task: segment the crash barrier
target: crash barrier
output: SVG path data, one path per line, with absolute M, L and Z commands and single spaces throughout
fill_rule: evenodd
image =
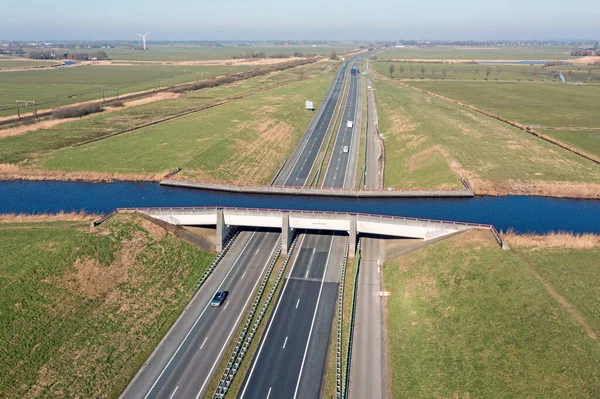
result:
M 344 290 L 345 278 L 349 245 L 349 241 L 346 240 L 345 250 L 343 259 L 341 275 L 338 293 L 337 331 L 336 354 L 336 399 L 342 399 L 344 392 L 344 387 L 342 383 L 342 360 L 343 356 L 342 352 L 343 330 L 343 317 L 344 311 L 343 307 L 344 297 Z
M 209 267 L 205 271 L 199 280 L 192 289 L 192 293 L 195 294 L 214 270 L 220 261 L 225 255 L 239 234 L 239 231 L 234 227 L 229 230 L 225 239 L 226 244 L 224 245 L 223 250 L 219 252 Z
M 213 399 L 221 399 L 225 397 L 228 391 L 257 332 L 263 318 L 274 296 L 284 274 L 294 249 L 297 239 L 297 235 L 292 242 L 287 255 L 271 289 L 253 324 L 252 322 L 263 294 L 281 251 L 281 245 L 272 260 L 266 273 L 252 305 L 228 362 L 216 389 L 213 395 Z
M 359 239 L 357 246 L 355 262 L 355 270 L 350 313 L 350 324 L 349 337 L 346 350 L 346 356 L 344 376 L 342 395 L 342 399 L 346 399 L 348 390 L 351 363 L 353 339 L 354 335 L 354 330 L 356 307 L 356 296 L 358 285 L 358 280 L 361 256 L 361 240 Z
M 162 178 L 164 179 L 167 179 L 171 177 L 176 174 L 182 170 L 183 169 L 179 167 L 170 172 L 166 175 Z
M 97 220 L 92 222 L 92 227 L 95 227 L 99 225 L 118 212 L 118 209 L 116 209 L 114 210 Z
M 271 180 L 269 184 L 269 185 L 273 185 L 276 180 L 279 176 L 286 163 L 288 159 L 287 155 L 282 162 L 279 168 Z

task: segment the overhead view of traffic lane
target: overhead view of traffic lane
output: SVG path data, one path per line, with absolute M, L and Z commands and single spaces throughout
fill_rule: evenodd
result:
M 190 305 L 197 315 L 192 324 L 185 330 L 176 323 L 171 330 L 180 336 L 185 331 L 184 336 L 177 341 L 173 338 L 168 340 L 171 351 L 161 351 L 160 356 L 151 356 L 146 365 L 140 371 L 123 394 L 122 398 L 156 398 L 169 397 L 174 393 L 173 398 L 195 397 L 206 389 L 207 383 L 241 319 L 246 306 L 262 275 L 274 254 L 279 242 L 279 231 L 255 231 L 241 232 L 237 240 L 244 245 L 237 249 L 232 249 L 223 259 L 218 268 L 229 269 L 216 286 L 202 287 L 202 301 L 193 301 Z M 217 290 L 229 292 L 221 307 L 210 307 L 210 301 Z

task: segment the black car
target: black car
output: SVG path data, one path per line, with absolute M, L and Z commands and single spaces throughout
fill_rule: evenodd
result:
M 210 303 L 212 305 L 210 306 L 218 307 L 222 305 L 227 296 L 228 292 L 226 291 L 217 291 L 214 296 Z

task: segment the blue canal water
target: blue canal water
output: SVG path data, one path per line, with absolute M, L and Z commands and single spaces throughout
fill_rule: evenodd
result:
M 591 232 L 600 234 L 600 201 L 518 196 L 496 197 L 481 197 L 457 199 L 395 199 L 302 197 L 279 195 L 259 195 L 228 193 L 161 186 L 155 183 L 116 182 L 112 183 L 1 181 L 0 186 L 0 213 L 54 213 L 62 211 L 85 211 L 89 213 L 107 213 L 118 207 L 216 206 L 354 212 L 437 219 L 490 224 L 501 230 L 512 229 L 517 232 L 545 233 L 551 231 Z

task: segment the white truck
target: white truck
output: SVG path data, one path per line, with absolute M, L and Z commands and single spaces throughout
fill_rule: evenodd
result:
M 352 128 L 353 126 L 353 121 L 347 121 L 347 126 L 348 128 Z

